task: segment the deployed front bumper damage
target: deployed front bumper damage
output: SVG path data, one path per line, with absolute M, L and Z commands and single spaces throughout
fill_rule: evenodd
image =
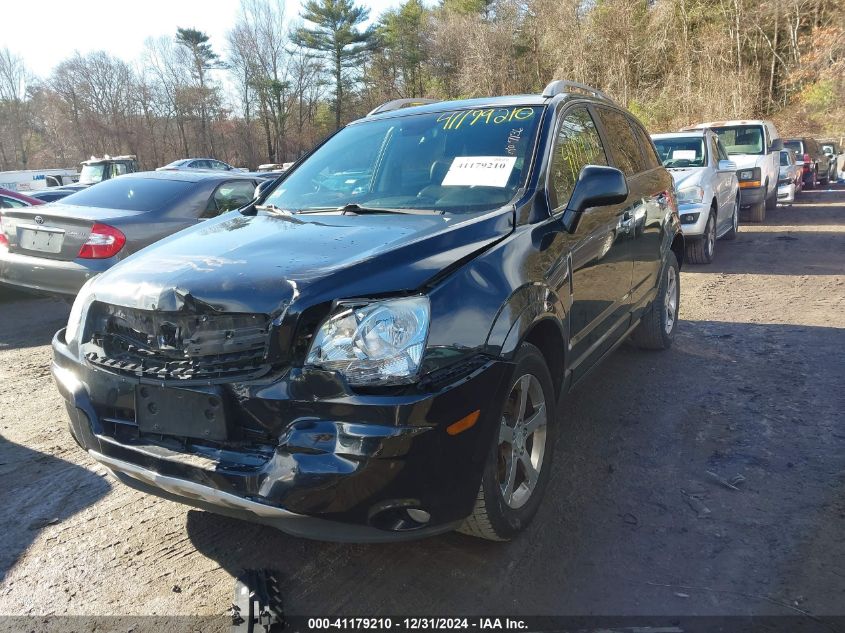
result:
M 265 524 L 297 536 L 338 541 L 373 542 L 416 538 L 452 530 L 471 512 L 480 483 L 483 465 L 499 423 L 495 418 L 500 394 L 513 369 L 508 362 L 478 357 L 423 388 L 399 393 L 353 393 L 334 374 L 306 372 L 295 368 L 213 387 L 224 401 L 233 431 L 224 441 L 208 441 L 140 431 L 135 417 L 137 389 L 146 384 L 160 386 L 162 381 L 126 375 L 75 357 L 65 342 L 63 329 L 54 338 L 53 376 L 66 402 L 73 438 L 125 484 L 152 494 L 222 514 Z M 476 403 L 485 403 L 476 424 L 455 436 L 447 433 L 445 428 L 476 410 Z

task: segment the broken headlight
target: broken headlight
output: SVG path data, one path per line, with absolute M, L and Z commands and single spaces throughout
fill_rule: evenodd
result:
M 416 380 L 428 333 L 430 317 L 429 301 L 427 297 L 412 297 L 359 304 L 340 304 L 335 312 L 320 327 L 313 341 L 306 360 L 307 365 L 341 373 L 351 385 L 361 386 L 405 384 Z

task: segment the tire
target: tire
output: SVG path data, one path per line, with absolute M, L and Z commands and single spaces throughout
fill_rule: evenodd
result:
M 765 221 L 766 213 L 766 205 L 764 201 L 762 201 L 751 206 L 749 213 L 749 221 L 757 223 L 761 223 Z
M 830 181 L 830 173 L 829 168 L 825 175 L 824 179 L 820 178 L 819 179 L 819 184 L 825 185 L 829 185 Z
M 669 251 L 663 264 L 657 295 L 631 336 L 632 342 L 642 349 L 659 350 L 665 350 L 671 348 L 677 326 L 680 303 L 680 279 L 678 263 L 674 253 Z M 674 305 L 670 307 L 670 297 L 674 293 Z
M 777 185 L 774 189 L 771 194 L 765 198 L 765 206 L 766 210 L 774 210 L 777 206 Z M 766 189 L 768 189 L 768 181 L 766 184 Z
M 464 522 L 458 531 L 476 537 L 497 541 L 508 541 L 529 525 L 538 509 L 550 477 L 557 426 L 555 392 L 551 376 L 543 356 L 536 346 L 524 342 L 515 355 L 516 367 L 510 389 L 501 405 L 500 426 L 493 441 L 484 467 L 481 484 L 472 514 Z M 532 433 L 530 427 L 521 427 L 527 415 L 529 424 L 534 419 L 537 425 Z M 535 474 L 530 479 L 525 465 L 529 463 Z M 541 409 L 540 398 L 544 400 Z
M 689 262 L 693 264 L 710 264 L 713 260 L 715 252 L 716 234 L 716 224 L 715 213 L 712 208 L 705 227 L 704 233 L 701 238 L 694 241 L 690 241 L 686 247 L 686 257 Z
M 739 198 L 736 198 L 733 210 L 731 229 L 723 236 L 723 239 L 731 241 L 731 240 L 735 240 L 739 231 L 739 204 L 740 206 Z

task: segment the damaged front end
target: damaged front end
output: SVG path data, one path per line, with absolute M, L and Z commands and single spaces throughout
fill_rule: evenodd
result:
M 136 309 L 95 302 L 89 310 L 90 339 L 81 346 L 82 356 L 93 365 L 140 378 L 151 378 L 164 381 L 204 381 L 213 382 L 255 378 L 267 373 L 271 367 L 267 359 L 270 319 L 264 314 L 222 314 L 211 311 L 199 313 L 169 312 Z
M 96 296 L 85 304 L 77 332 L 59 331 L 54 340 L 53 372 L 68 409 L 71 431 L 76 441 L 123 482 L 141 490 L 209 510 L 267 524 L 297 535 L 331 540 L 378 541 L 423 536 L 453 529 L 471 510 L 479 484 L 486 448 L 497 424 L 483 410 L 476 426 L 455 438 L 444 432 L 447 426 L 473 412 L 471 403 L 489 401 L 510 367 L 505 363 L 478 357 L 466 363 L 462 372 L 451 366 L 448 379 L 384 391 L 354 390 L 334 372 L 304 368 L 302 359 L 280 343 L 297 330 L 296 317 L 284 311 L 275 315 L 223 311 L 189 298 L 167 310 L 121 306 Z

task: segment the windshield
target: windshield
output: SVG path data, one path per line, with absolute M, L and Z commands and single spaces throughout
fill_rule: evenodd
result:
M 732 126 L 730 127 L 720 127 L 712 128 L 719 138 L 729 155 L 743 154 L 752 155 L 760 155 L 765 154 L 763 130 L 761 126 Z
M 664 166 L 668 168 L 678 168 L 701 167 L 706 166 L 707 160 L 705 145 L 702 137 L 686 137 L 682 138 L 674 138 L 652 139 Z
M 792 164 L 790 160 L 790 156 L 791 150 L 788 150 L 780 152 L 780 166 L 788 166 Z
M 111 179 L 66 197 L 61 202 L 72 205 L 125 210 L 146 211 L 158 211 L 175 199 L 184 196 L 192 190 L 196 183 L 183 181 L 147 178 L 124 177 Z
M 79 184 L 88 185 L 99 183 L 103 180 L 106 172 L 106 164 L 93 164 L 91 165 L 83 165 L 80 174 Z
M 538 107 L 508 107 L 411 115 L 350 125 L 331 138 L 302 164 L 267 197 L 265 203 L 293 211 L 337 209 L 349 204 L 378 209 L 435 210 L 450 213 L 461 213 L 485 211 L 504 205 L 512 199 L 526 178 L 542 109 Z

